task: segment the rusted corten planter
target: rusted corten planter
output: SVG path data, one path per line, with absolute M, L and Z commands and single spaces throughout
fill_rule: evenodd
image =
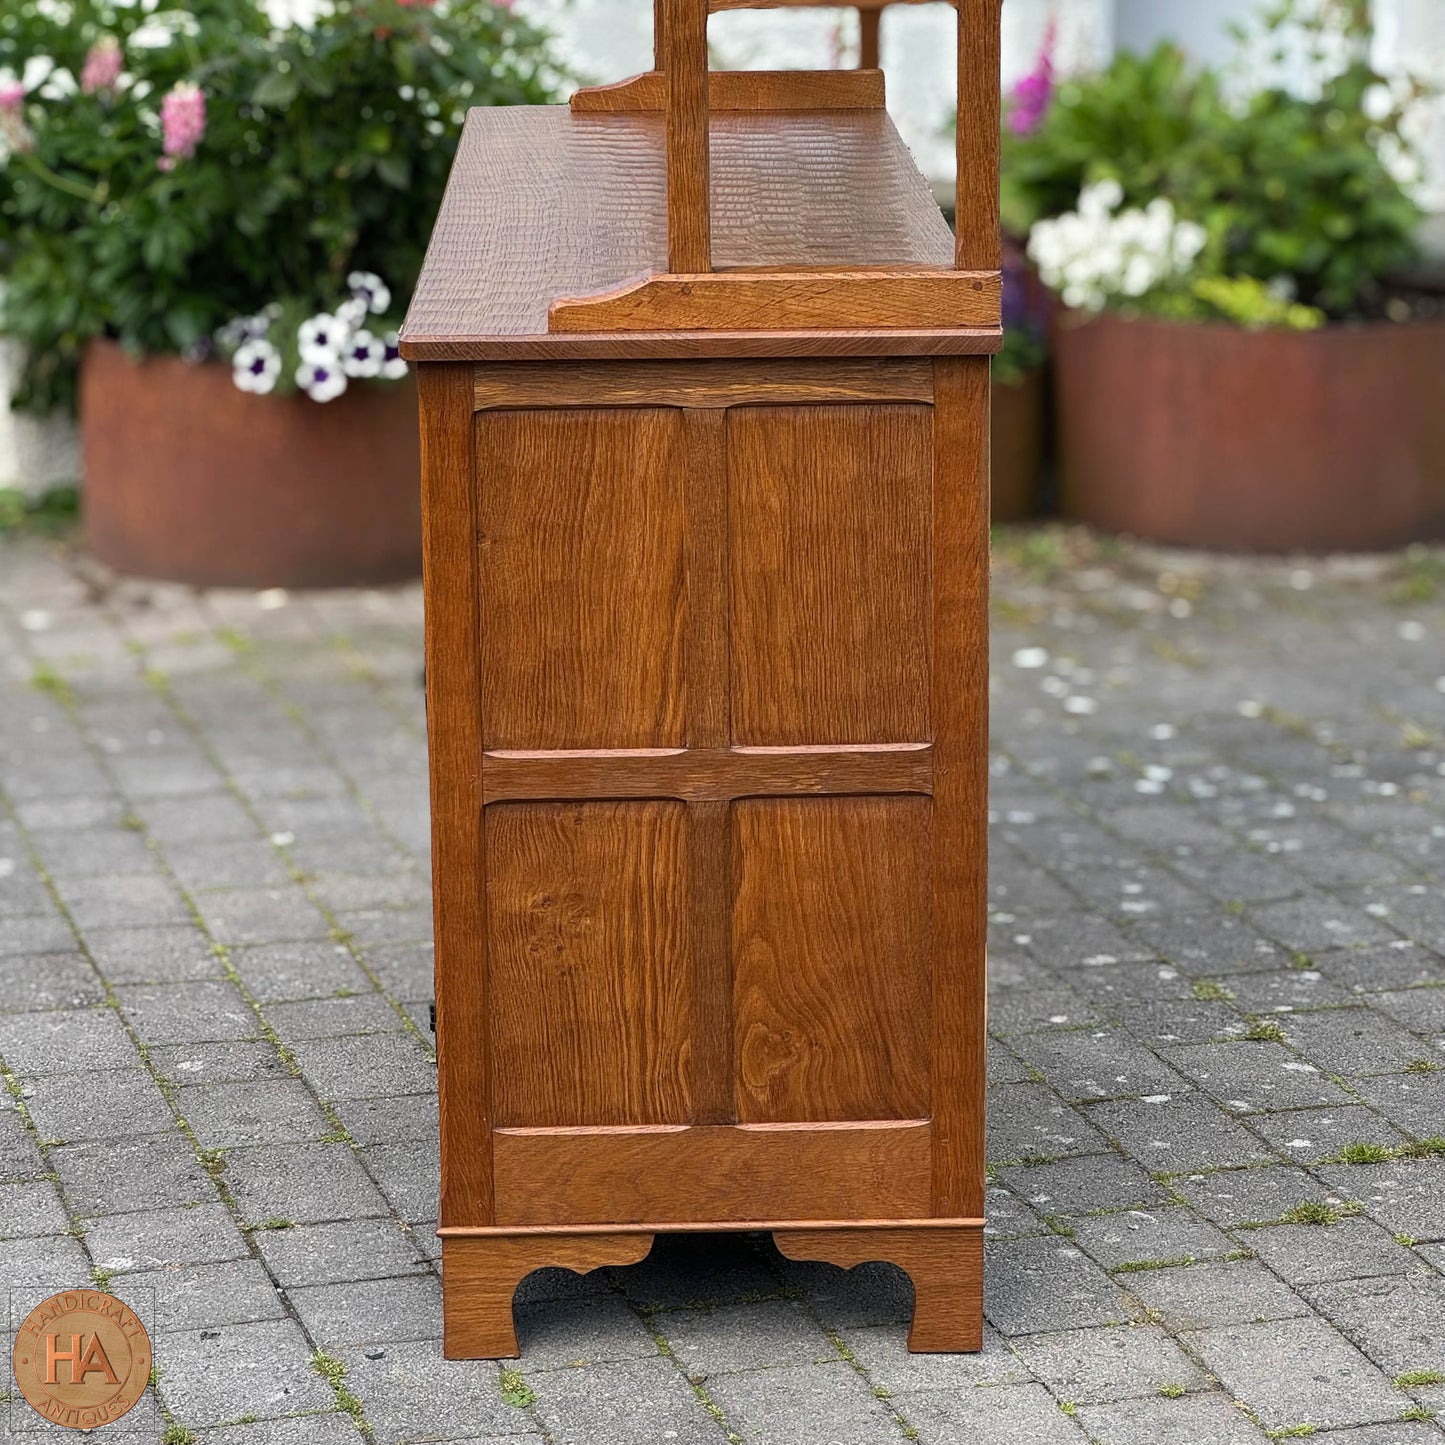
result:
M 993 380 L 991 404 L 991 499 L 992 519 L 995 524 L 1017 523 L 1034 515 L 1037 510 L 1044 451 L 1045 407 L 1045 373 L 1043 367 L 1031 369 L 1014 381 Z
M 207 586 L 294 587 L 381 584 L 419 576 L 421 548 L 417 407 L 414 383 L 359 384 L 331 403 L 319 404 L 304 397 L 255 396 L 238 391 L 224 366 L 190 364 L 172 356 L 134 362 L 115 344 L 100 341 L 88 349 L 82 370 L 81 401 L 85 536 L 92 554 L 120 572 Z
M 1065 315 L 1056 326 L 1055 345 L 1062 497 L 1065 514 L 1099 528 L 1156 541 L 1218 549 L 1273 552 L 1372 551 L 1445 536 L 1445 325 L 1334 326 L 1314 333 L 1250 332 L 1222 325 L 1185 325 L 1108 316 L 1084 322 Z

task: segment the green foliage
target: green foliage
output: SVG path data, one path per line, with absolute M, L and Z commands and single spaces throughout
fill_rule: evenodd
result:
M 0 488 L 0 535 L 17 532 L 34 532 L 50 534 L 62 531 L 74 524 L 78 517 L 78 493 L 75 487 L 55 488 L 39 497 L 31 497 L 17 489 Z
M 1084 186 L 1112 177 L 1123 186 L 1125 208 L 1142 208 L 1162 196 L 1182 220 L 1202 223 L 1209 239 L 1185 287 L 1130 303 L 1137 309 L 1184 319 L 1217 319 L 1244 326 L 1309 329 L 1325 319 L 1376 314 L 1383 303 L 1382 281 L 1412 258 L 1420 211 L 1402 181 L 1414 163 L 1400 126 L 1421 88 L 1388 84 L 1370 63 L 1368 7 L 1355 0 L 1328 0 L 1314 13 L 1298 0 L 1287 0 L 1266 10 L 1254 30 L 1254 48 L 1266 64 L 1266 81 L 1247 95 L 1227 84 L 1229 73 L 1192 68 L 1177 49 L 1165 44 L 1146 57 L 1122 53 L 1103 73 L 1062 83 L 1041 123 L 1027 135 L 1006 130 L 1004 146 L 1004 216 L 1007 227 L 1022 235 L 1040 220 L 1072 211 Z M 1315 79 L 1299 93 L 1286 90 L 1277 78 L 1302 51 Z
M 1005 327 L 1002 350 L 992 359 L 992 374 L 994 382 L 1005 385 L 1017 384 L 1029 372 L 1043 366 L 1048 357 L 1048 346 L 1041 333 L 1026 326 Z
M 336 301 L 352 268 L 379 273 L 403 305 L 414 284 L 467 106 L 547 101 L 554 85 L 542 33 L 492 0 L 442 0 L 434 7 L 391 0 L 341 0 L 312 27 L 272 28 L 255 0 L 194 0 L 182 11 L 162 12 L 121 0 L 74 0 L 61 8 L 39 0 L 15 0 L 0 9 L 0 66 L 22 73 L 41 56 L 56 62 L 48 83 L 30 88 L 20 116 L 29 138 L 0 167 L 0 270 L 8 280 L 0 328 L 25 341 L 32 354 L 20 401 L 41 407 L 71 398 L 76 361 L 89 338 L 111 335 L 137 353 L 197 351 L 222 324 L 279 298 L 321 311 Z M 160 104 L 181 81 L 200 85 L 206 99 L 206 128 L 195 154 L 163 170 Z M 113 90 L 87 94 L 75 87 L 91 46 L 110 35 L 122 45 L 125 76 Z

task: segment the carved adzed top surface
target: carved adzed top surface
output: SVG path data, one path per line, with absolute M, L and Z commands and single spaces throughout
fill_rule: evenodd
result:
M 546 335 L 548 306 L 557 297 L 595 292 L 667 265 L 664 118 L 654 114 L 575 115 L 565 106 L 477 108 L 470 113 L 402 337 L 409 343 Z M 819 113 L 724 113 L 711 118 L 714 267 L 919 265 L 950 266 L 954 255 L 950 230 L 886 112 L 863 110 Z

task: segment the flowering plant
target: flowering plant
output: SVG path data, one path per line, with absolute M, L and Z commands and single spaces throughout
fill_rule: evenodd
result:
M 1412 192 L 1421 172 L 1411 139 L 1424 87 L 1378 73 L 1371 64 L 1368 7 L 1359 0 L 1282 0 L 1243 33 L 1240 60 L 1222 72 L 1191 69 L 1177 50 L 1165 45 L 1146 58 L 1123 54 L 1102 75 L 1060 83 L 1031 129 L 1005 128 L 1004 217 L 1017 233 L 1039 232 L 1032 252 L 1085 309 L 1113 306 L 1183 318 L 1217 318 L 1248 325 L 1314 325 L 1324 319 L 1394 314 L 1388 278 L 1412 259 L 1421 211 Z M 1104 246 L 1103 258 L 1089 262 L 1085 232 Z M 1191 255 L 1181 260 L 1176 245 L 1180 224 L 1196 228 L 1183 231 Z M 1091 189 L 1105 179 L 1115 184 L 1108 192 Z
M 415 281 L 467 106 L 549 101 L 560 77 L 548 61 L 544 35 L 497 0 L 337 0 L 310 25 L 273 25 L 255 0 L 190 0 L 184 9 L 163 9 L 169 0 L 7 0 L 0 13 L 0 330 L 22 340 L 30 358 L 18 402 L 41 408 L 71 399 L 79 354 L 92 337 L 114 337 L 135 354 L 172 352 L 203 359 L 217 348 L 233 363 L 245 342 L 265 343 L 277 353 L 249 375 L 248 389 L 301 387 L 318 398 L 351 379 L 398 368 L 386 341 Z M 355 310 L 357 276 L 386 278 L 387 304 L 332 335 L 338 359 L 345 339 L 380 351 L 380 371 L 353 355 L 352 370 L 297 379 L 303 365 L 328 370 L 301 353 L 302 322 Z M 237 318 L 252 319 L 251 333 L 227 327 Z

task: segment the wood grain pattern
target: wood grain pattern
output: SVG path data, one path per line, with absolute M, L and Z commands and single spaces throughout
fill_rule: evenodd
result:
M 489 748 L 669 747 L 685 741 L 684 645 L 686 636 L 684 508 L 677 484 L 686 456 L 682 414 L 666 409 L 484 412 L 477 417 L 482 634 L 483 730 Z
M 403 332 L 408 356 L 470 352 L 482 359 L 492 338 L 497 359 L 528 354 L 505 339 L 547 339 L 547 309 L 555 296 L 593 293 L 667 267 L 664 121 L 657 115 L 577 116 L 564 107 L 475 108 L 468 115 L 453 172 Z M 884 110 L 860 109 L 820 113 L 718 114 L 711 119 L 712 246 L 714 267 L 807 265 L 840 269 L 890 264 L 948 266 L 954 254 L 950 231 Z M 817 337 L 788 354 L 827 355 L 838 343 Z M 556 339 L 540 358 L 568 354 Z
M 562 1267 L 584 1274 L 602 1266 L 624 1266 L 642 1261 L 652 1248 L 652 1232 L 568 1234 L 554 1232 L 544 1235 L 443 1236 L 442 1247 L 444 1354 L 446 1359 L 515 1358 L 520 1354 L 515 1328 L 512 1298 L 519 1283 L 534 1270 L 545 1267 Z
M 734 807 L 733 910 L 734 1016 L 737 1117 L 745 1123 L 921 1117 L 929 1113 L 930 979 L 930 803 L 919 797 L 750 800 Z
M 859 405 L 846 407 L 744 408 L 728 415 L 732 639 L 732 737 L 740 744 L 770 745 L 923 741 L 929 737 L 929 503 L 932 413 L 924 407 Z
M 548 325 L 553 333 L 625 333 L 630 331 L 689 330 L 768 331 L 848 327 L 912 330 L 953 327 L 991 328 L 1001 324 L 1001 277 L 997 271 L 856 271 L 759 272 L 740 271 L 703 275 L 654 275 L 596 295 L 559 297 L 549 308 Z
M 933 1212 L 944 1217 L 983 1213 L 987 903 L 989 484 L 989 370 L 986 362 L 950 361 L 937 364 L 933 504 L 935 575 L 933 602 L 933 721 L 936 752 L 933 874 L 934 964 L 932 1083 L 936 1132 L 933 1179 Z
M 933 751 L 927 743 L 808 748 L 759 748 L 517 753 L 485 753 L 482 778 L 484 801 L 661 797 L 697 802 L 780 795 L 874 794 L 930 794 L 933 787 Z
M 503 805 L 487 809 L 487 935 L 494 1062 L 492 1072 L 493 1117 L 498 1125 L 602 1125 L 683 1123 L 691 1117 L 691 968 L 688 911 L 690 876 L 686 811 L 679 803 L 657 802 Z
M 709 111 L 818 111 L 882 107 L 886 98 L 884 74 L 876 69 L 805 71 L 714 71 L 709 74 Z M 666 103 L 665 77 L 656 69 L 609 85 L 580 88 L 570 98 L 570 107 L 575 114 L 664 112 Z
M 848 1268 L 878 1259 L 896 1264 L 911 1276 L 915 1292 L 914 1316 L 908 1339 L 909 1351 L 925 1353 L 975 1352 L 983 1348 L 983 1233 L 981 1224 L 935 1229 L 818 1230 L 776 1231 L 774 1240 L 782 1254 L 796 1260 L 819 1260 Z
M 585 362 L 540 364 L 523 362 L 475 367 L 474 396 L 477 409 L 636 406 L 674 406 L 692 409 L 721 409 L 748 404 L 803 404 L 870 400 L 932 402 L 934 369 L 928 360 L 819 361 L 740 360 L 707 362 Z
M 955 265 L 961 270 L 993 270 L 1001 264 L 1000 196 L 999 191 L 1000 141 L 1001 28 L 1002 0 L 957 0 L 959 36 L 958 52 L 957 165 Z
M 707 24 L 707 0 L 668 0 L 664 70 L 666 109 L 668 268 L 672 272 L 701 273 L 712 269 Z
M 768 1219 L 916 1217 L 927 1213 L 930 1124 L 923 1120 L 877 1125 L 769 1127 L 708 1126 L 631 1131 L 499 1129 L 492 1138 L 498 1223 L 519 1225 L 646 1224 L 656 1220 L 739 1222 Z
M 834 0 L 709 0 L 710 10 L 716 12 L 740 9 L 816 8 L 823 6 L 835 9 Z M 847 7 L 863 12 L 877 12 L 895 4 L 911 4 L 938 3 L 938 0 L 847 0 Z M 944 0 L 944 3 L 956 4 L 959 0 Z
M 486 1016 L 487 976 L 483 898 L 484 859 L 481 792 L 480 687 L 476 556 L 472 543 L 476 528 L 470 367 L 454 364 L 419 367 L 427 708 L 434 892 L 435 982 L 442 1174 L 440 1213 L 442 1223 L 488 1223 L 492 1217 L 489 1069 L 491 1055 Z
M 871 69 L 879 67 L 881 62 L 881 8 L 869 8 L 858 6 L 860 35 L 859 52 L 859 65 L 861 69 Z

